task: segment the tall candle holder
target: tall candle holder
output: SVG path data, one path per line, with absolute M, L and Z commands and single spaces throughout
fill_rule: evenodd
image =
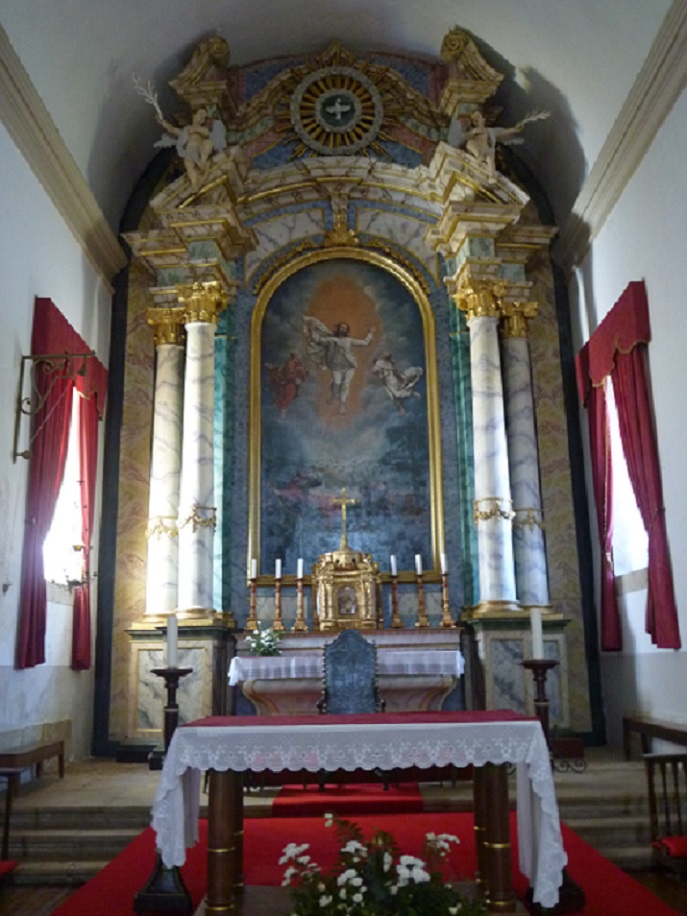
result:
M 296 616 L 292 632 L 300 632 L 307 631 L 304 614 L 304 603 L 303 580 L 300 576 L 297 579 L 297 607 Z
M 455 621 L 451 618 L 450 610 L 448 588 L 448 573 L 442 572 L 441 576 L 442 588 L 442 600 L 441 604 L 442 610 L 442 615 L 440 625 L 443 628 L 452 628 L 456 626 Z
M 258 622 L 256 614 L 257 600 L 257 585 L 255 576 L 251 576 L 249 583 L 250 590 L 249 605 L 249 616 L 246 622 L 245 628 L 250 631 L 256 630 L 258 626 Z
M 534 707 L 535 713 L 539 719 L 548 746 L 550 746 L 549 735 L 549 701 L 546 689 L 546 683 L 548 672 L 558 666 L 559 662 L 554 659 L 527 659 L 522 662 L 524 668 L 531 671 L 534 679 L 535 688 Z
M 282 616 L 282 586 L 281 579 L 277 578 L 275 581 L 275 602 L 274 617 L 272 625 L 272 630 L 283 632 L 285 629 Z
M 429 627 L 430 625 L 426 610 L 424 591 L 423 577 L 422 573 L 417 572 L 416 577 L 418 600 L 418 619 L 414 625 L 419 628 Z
M 391 577 L 392 603 L 391 628 L 396 629 L 404 628 L 404 625 L 399 613 L 398 592 L 398 575 L 392 572 Z
M 162 861 L 161 854 L 157 851 L 153 870 L 142 889 L 135 894 L 133 905 L 134 913 L 145 913 L 161 911 L 184 914 L 193 912 L 192 899 L 185 885 L 180 870 L 177 866 L 166 867 Z M 164 679 L 167 699 L 164 709 L 164 752 L 155 749 L 149 756 L 148 763 L 151 770 L 162 769 L 164 754 L 168 749 L 175 730 L 178 725 L 179 711 L 176 694 L 181 678 L 192 672 L 192 668 L 179 668 L 174 666 L 151 669 L 152 673 Z

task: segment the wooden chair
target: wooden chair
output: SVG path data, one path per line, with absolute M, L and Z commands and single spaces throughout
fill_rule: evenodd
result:
M 670 868 L 682 879 L 687 873 L 687 753 L 659 754 L 643 754 L 646 768 L 653 861 L 656 865 Z
M 320 712 L 335 715 L 351 715 L 384 712 L 386 702 L 380 698 L 378 687 L 377 649 L 375 644 L 366 640 L 357 630 L 345 629 L 332 642 L 325 645 L 323 652 L 323 689 L 322 696 L 317 705 Z M 374 770 L 386 790 L 388 786 L 387 776 L 380 770 Z M 326 774 L 322 771 L 319 775 L 320 790 L 324 788 Z

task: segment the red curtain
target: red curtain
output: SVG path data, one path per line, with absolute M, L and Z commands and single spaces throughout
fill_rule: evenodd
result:
M 652 416 L 646 369 L 646 351 L 650 336 L 648 304 L 644 282 L 632 282 L 577 357 L 577 369 L 581 398 L 588 408 L 592 457 L 592 477 L 609 475 L 603 485 L 594 483 L 597 517 L 609 515 L 603 507 L 610 502 L 610 464 L 604 456 L 607 451 L 607 431 L 602 434 L 601 427 L 607 425 L 601 414 L 605 414 L 604 386 L 606 378 L 612 378 L 618 412 L 621 438 L 629 475 L 648 536 L 649 548 L 649 579 L 647 601 L 646 630 L 659 648 L 680 648 L 681 644 L 667 539 L 658 453 Z M 601 624 L 603 649 L 622 649 L 616 602 L 607 595 L 609 571 L 612 583 L 612 557 L 602 546 L 602 593 Z M 603 409 L 598 406 L 598 399 L 604 400 Z M 609 641 L 604 644 L 604 633 Z
M 101 416 L 105 401 L 107 372 L 93 356 L 84 363 L 77 361 L 64 373 L 48 373 L 42 363 L 36 362 L 36 383 L 40 407 L 35 416 L 33 425 L 24 543 L 16 663 L 17 668 L 32 667 L 45 661 L 46 592 L 42 548 L 51 525 L 66 461 L 74 385 L 87 398 L 92 416 L 85 424 L 90 443 L 87 462 L 82 461 L 81 477 L 94 491 L 95 457 L 97 446 L 97 417 Z M 35 301 L 31 348 L 31 356 L 84 353 L 90 350 L 50 299 L 38 297 Z M 75 607 L 75 629 L 79 620 L 79 645 L 83 644 L 84 616 L 88 616 L 88 661 L 90 665 L 90 604 L 88 590 L 78 596 L 78 614 Z M 90 542 L 92 519 L 91 514 L 86 533 Z M 84 656 L 80 649 L 78 667 L 83 667 Z M 76 375 L 76 369 L 83 369 L 84 375 Z M 92 473 L 88 472 L 85 464 L 92 465 Z M 89 506 L 94 504 L 91 496 Z

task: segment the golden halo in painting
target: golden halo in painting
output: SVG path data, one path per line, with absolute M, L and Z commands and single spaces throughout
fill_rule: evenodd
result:
M 359 152 L 375 140 L 383 121 L 383 107 L 380 94 L 372 82 L 361 72 L 351 67 L 334 66 L 320 69 L 308 75 L 299 85 L 292 96 L 290 108 L 291 120 L 294 130 L 304 143 L 321 155 L 351 155 Z

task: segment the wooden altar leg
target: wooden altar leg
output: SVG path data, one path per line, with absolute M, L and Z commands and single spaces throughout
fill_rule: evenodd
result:
M 208 887 L 205 908 L 205 916 L 218 916 L 238 912 L 238 900 L 242 887 L 241 879 L 242 865 L 241 859 L 243 822 L 242 807 L 239 801 L 242 778 L 240 774 L 230 771 L 221 772 L 210 769 L 209 774 L 208 812 Z
M 484 839 L 486 867 L 487 910 L 491 913 L 516 913 L 516 902 L 512 886 L 507 766 L 503 765 L 486 764 L 482 769 L 484 774 L 486 805 L 486 815 Z
M 475 844 L 477 863 L 477 870 L 475 878 L 481 896 L 486 896 L 486 878 L 487 874 L 485 836 L 487 813 L 486 780 L 484 768 L 474 767 L 473 772 L 473 796 L 474 818 Z

